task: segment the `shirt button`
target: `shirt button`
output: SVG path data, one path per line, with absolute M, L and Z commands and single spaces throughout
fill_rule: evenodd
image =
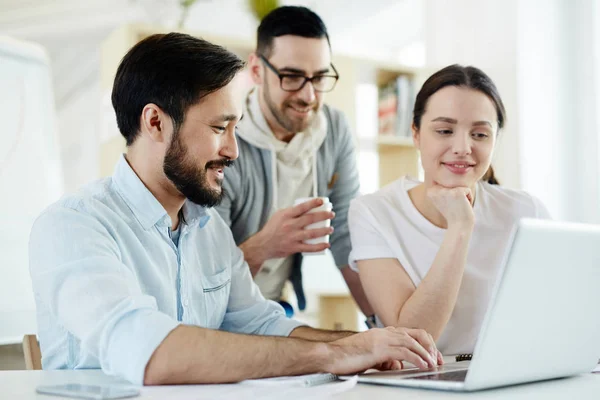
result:
M 184 299 L 183 301 L 183 305 L 187 307 L 188 305 L 189 304 L 187 299 Z

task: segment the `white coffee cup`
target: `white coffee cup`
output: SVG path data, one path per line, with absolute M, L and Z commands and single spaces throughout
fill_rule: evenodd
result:
M 304 198 L 299 198 L 295 200 L 294 205 L 298 205 L 314 199 L 318 198 L 323 200 L 323 204 L 308 211 L 308 213 L 327 211 L 330 212 L 332 211 L 332 203 L 330 202 L 328 197 L 306 197 Z M 313 229 L 331 227 L 331 219 L 319 221 L 308 225 L 303 229 Z M 304 243 L 308 244 L 312 244 L 329 243 L 329 234 L 321 237 L 310 239 L 305 240 Z M 303 255 L 321 255 L 326 253 L 326 250 L 318 252 L 313 252 L 303 253 Z

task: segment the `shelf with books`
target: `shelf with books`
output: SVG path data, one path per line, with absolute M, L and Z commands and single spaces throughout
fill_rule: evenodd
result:
M 384 65 L 377 69 L 375 76 L 378 92 L 378 128 L 377 145 L 379 160 L 379 185 L 383 186 L 405 175 L 416 177 L 419 175 L 419 158 L 418 151 L 415 147 L 411 135 L 412 114 L 419 76 L 419 70 Z
M 414 103 L 415 92 L 414 85 L 415 80 L 413 76 L 403 73 L 398 73 L 395 75 L 390 75 L 393 71 L 381 71 L 378 76 L 386 75 L 386 80 L 382 81 L 378 77 L 378 134 L 381 136 L 409 136 L 412 117 L 412 110 Z

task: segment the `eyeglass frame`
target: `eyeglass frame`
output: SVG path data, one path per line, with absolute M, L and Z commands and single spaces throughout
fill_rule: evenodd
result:
M 280 88 L 287 92 L 297 92 L 303 89 L 307 83 L 310 81 L 315 91 L 323 93 L 331 92 L 335 87 L 340 77 L 338 72 L 333 63 L 330 63 L 330 67 L 331 66 L 335 75 L 328 75 L 326 74 L 316 75 L 310 78 L 305 75 L 300 74 L 296 73 L 282 73 L 266 59 L 263 55 L 258 56 L 272 72 L 276 74 L 280 81 Z M 312 82 L 316 78 L 321 78 L 324 77 L 328 77 L 335 78 L 335 82 L 330 90 L 325 91 L 323 90 L 318 90 Z M 283 78 L 291 76 L 294 77 L 303 77 L 304 81 L 301 86 L 297 89 L 293 90 L 288 90 L 283 88 Z

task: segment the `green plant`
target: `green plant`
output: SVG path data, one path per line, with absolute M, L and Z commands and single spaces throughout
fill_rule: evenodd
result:
M 192 6 L 198 1 L 196 0 L 179 0 L 179 3 L 182 9 L 182 11 L 178 24 L 178 29 L 182 29 L 189 14 L 189 11 Z
M 252 12 L 258 19 L 260 22 L 268 14 L 275 9 L 279 7 L 279 0 L 248 0 Z

